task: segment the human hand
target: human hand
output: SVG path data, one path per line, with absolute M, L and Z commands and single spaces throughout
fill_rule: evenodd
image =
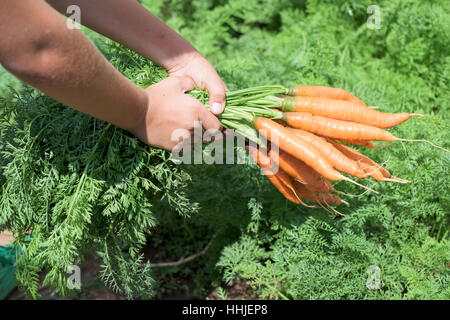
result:
M 226 90 L 228 90 L 225 84 L 217 73 L 213 66 L 199 53 L 195 51 L 195 52 L 180 59 L 172 66 L 167 69 L 170 76 L 174 76 L 189 77 L 197 87 L 208 90 L 210 96 L 209 103 L 212 114 L 218 115 L 222 113 L 225 107 L 226 101 Z
M 172 135 L 175 130 L 180 129 L 185 129 L 187 134 L 193 135 L 195 121 L 200 121 L 204 130 L 220 130 L 221 126 L 219 121 L 201 102 L 184 93 L 193 89 L 196 84 L 191 77 L 171 75 L 171 76 L 149 87 L 145 91 L 148 98 L 147 107 L 141 121 L 132 132 L 136 136 L 145 143 L 151 145 L 163 148 L 167 150 L 172 150 L 180 141 L 172 141 Z M 183 140 L 188 136 L 182 136 Z

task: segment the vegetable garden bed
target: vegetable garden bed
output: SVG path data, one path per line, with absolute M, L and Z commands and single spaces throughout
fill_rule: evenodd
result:
M 380 152 L 357 147 L 378 163 L 388 161 L 385 167 L 411 184 L 382 183 L 375 187 L 378 194 L 371 193 L 351 200 L 351 207 L 339 209 L 346 216 L 336 218 L 321 210 L 301 207 L 291 203 L 275 190 L 254 165 L 177 165 L 170 161 L 168 153 L 144 146 L 128 133 L 70 109 L 29 88 L 12 91 L 6 88 L 2 74 L 2 97 L 0 101 L 1 200 L 0 230 L 11 228 L 24 252 L 17 261 L 17 278 L 35 299 L 40 285 L 39 274 L 47 270 L 47 281 L 62 294 L 71 294 L 66 285 L 67 268 L 82 261 L 86 253 L 101 257 L 103 267 L 100 275 L 104 283 L 129 298 L 160 297 L 167 293 L 183 290 L 181 278 L 192 278 L 196 287 L 187 289 L 193 297 L 205 298 L 215 288 L 241 280 L 250 285 L 256 297 L 281 299 L 450 299 L 449 242 L 448 236 L 450 204 L 449 154 L 427 144 L 398 142 Z M 265 0 L 183 1 L 143 0 L 145 5 L 185 36 L 211 61 L 232 91 L 271 83 L 321 85 L 345 89 L 371 106 L 378 106 L 385 112 L 422 113 L 426 118 L 413 118 L 391 131 L 396 137 L 428 140 L 449 149 L 450 54 L 449 50 L 450 10 L 448 1 L 378 1 L 382 16 L 381 29 L 367 29 L 369 1 L 279 1 Z M 107 58 L 132 81 L 144 87 L 167 76 L 160 68 L 122 47 L 88 31 Z M 152 269 L 152 262 L 173 261 L 200 252 L 215 234 L 215 238 L 206 254 L 182 266 Z M 359 187 L 345 183 L 337 186 L 346 194 L 359 194 Z M 140 250 L 147 245 L 160 254 L 147 261 Z M 373 272 L 379 272 L 381 282 L 372 286 Z

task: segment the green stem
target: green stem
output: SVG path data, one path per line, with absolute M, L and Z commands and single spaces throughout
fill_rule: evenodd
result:
M 221 119 L 221 122 L 224 127 L 235 130 L 237 133 L 241 135 L 247 139 L 256 143 L 261 146 L 265 147 L 266 145 L 264 140 L 261 140 L 256 129 L 255 129 L 247 124 L 241 122 L 224 119 Z
M 247 106 L 233 106 L 231 107 L 227 107 L 223 115 L 221 116 L 230 117 L 241 116 L 241 119 L 252 123 L 254 116 L 260 116 L 272 119 L 282 119 L 282 113 L 276 110 L 266 107 L 261 106 L 257 107 Z
M 238 120 L 246 121 L 250 123 L 252 123 L 254 116 L 250 113 L 244 111 L 240 108 L 236 108 L 231 107 L 227 108 L 226 107 L 226 112 L 223 113 L 220 117 L 221 119 Z M 243 106 L 242 109 L 244 108 Z
M 267 98 L 269 96 L 276 98 L 272 95 L 277 94 L 278 94 L 278 92 L 271 90 L 273 91 L 269 91 L 261 93 L 255 93 L 251 95 L 247 96 L 238 96 L 231 98 L 227 98 L 227 103 L 232 104 L 242 104 L 248 101 L 250 101 Z
M 265 86 L 253 87 L 235 91 L 229 92 L 227 93 L 227 97 L 241 96 L 243 95 L 267 93 L 265 92 L 276 91 L 272 94 L 286 94 L 288 93 L 288 89 L 283 86 L 279 85 L 269 85 Z
M 273 96 L 266 96 L 268 97 L 264 97 L 261 99 L 253 99 L 247 102 L 246 104 L 250 106 L 257 107 L 262 106 L 274 108 L 282 108 L 284 99 Z

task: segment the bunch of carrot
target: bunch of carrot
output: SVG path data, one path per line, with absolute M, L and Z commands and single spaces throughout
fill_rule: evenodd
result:
M 373 141 L 429 141 L 400 139 L 384 129 L 399 125 L 413 116 L 424 116 L 416 113 L 384 113 L 367 106 L 364 102 L 343 89 L 319 86 L 300 85 L 290 88 L 279 86 L 266 86 L 246 89 L 228 93 L 226 112 L 219 118 L 225 127 L 235 129 L 255 143 L 248 146 L 249 155 L 261 168 L 264 174 L 287 199 L 295 203 L 306 205 L 305 200 L 336 211 L 331 207 L 345 202 L 337 194 L 343 194 L 333 188 L 331 181 L 348 181 L 373 192 L 377 191 L 358 183 L 343 174 L 362 179 L 370 177 L 378 181 L 386 181 L 404 183 L 408 181 L 394 177 L 383 165 L 376 162 L 352 148 L 348 144 L 363 146 L 374 149 L 381 148 L 373 145 Z M 261 134 L 268 142 L 260 141 Z

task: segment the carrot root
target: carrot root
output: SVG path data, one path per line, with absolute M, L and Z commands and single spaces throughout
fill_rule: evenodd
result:
M 450 150 L 447 149 L 439 146 L 427 140 L 419 139 L 417 140 L 403 139 L 395 137 L 395 140 L 399 141 L 410 142 L 425 142 L 437 148 L 447 152 L 450 152 Z
M 391 178 L 384 178 L 384 181 L 388 181 L 393 182 L 405 184 L 412 182 L 407 180 L 394 177 Z
M 388 157 L 388 159 L 382 163 L 381 164 L 377 164 L 375 167 L 377 168 L 371 172 L 366 172 L 367 176 L 371 176 L 372 175 L 376 172 L 381 170 L 384 166 L 389 161 L 390 157 Z
M 282 180 L 281 182 L 288 188 L 292 191 L 299 202 L 300 204 L 306 207 L 313 208 L 313 206 L 308 205 L 302 201 L 301 197 L 298 195 L 296 190 L 291 186 L 293 185 L 289 185 L 284 181 Z
M 379 194 L 379 192 L 369 187 L 368 187 L 356 182 L 349 178 L 344 176 L 342 180 L 347 181 L 352 183 L 369 191 L 373 192 L 377 194 Z
M 346 215 L 340 212 L 336 209 L 332 207 L 332 206 L 327 203 L 326 204 L 328 208 L 329 209 L 333 212 L 338 215 L 343 216 L 345 217 Z M 342 200 L 341 201 L 342 203 Z
M 365 191 L 358 195 L 348 194 L 338 190 L 333 189 L 333 190 L 335 193 L 343 195 L 354 198 L 358 198 L 361 197 L 367 193 L 371 191 L 369 190 L 365 190 Z M 373 183 L 372 186 L 376 185 L 376 183 Z

